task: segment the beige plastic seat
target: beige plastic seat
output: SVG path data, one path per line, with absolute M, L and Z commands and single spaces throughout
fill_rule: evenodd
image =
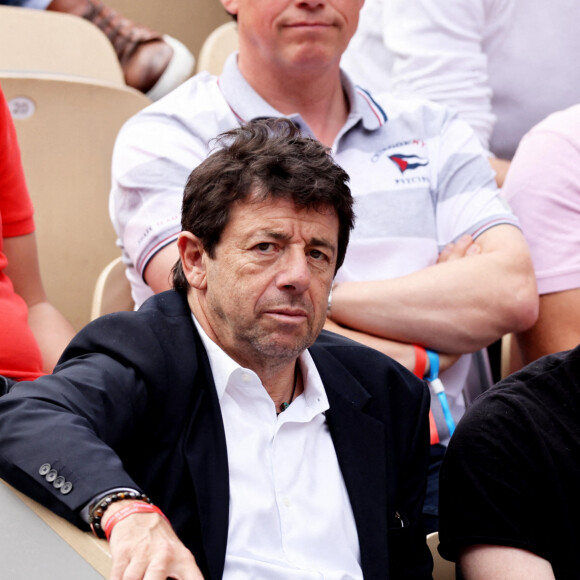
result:
M 126 276 L 126 269 L 121 257 L 118 257 L 107 265 L 100 274 L 97 280 L 93 296 L 91 315 L 92 320 L 106 314 L 121 311 L 130 311 L 134 309 L 134 302 L 131 293 L 131 287 L 129 281 Z
M 206 39 L 201 48 L 197 62 L 197 72 L 207 71 L 215 75 L 221 74 L 225 61 L 230 54 L 238 49 L 238 37 L 236 22 L 232 21 L 223 24 L 214 30 Z
M 518 345 L 517 339 L 514 333 L 510 333 L 503 336 L 501 340 L 501 354 L 500 365 L 501 379 L 503 379 L 515 372 L 523 368 L 524 364 Z
M 2 514 L 4 525 L 0 526 L 0 560 L 2 564 L 0 577 L 12 580 L 27 580 L 40 578 L 66 580 L 101 580 L 110 576 L 112 561 L 107 542 L 96 538 L 91 533 L 83 531 L 0 480 L 0 510 Z
M 77 330 L 89 321 L 95 282 L 105 266 L 119 255 L 116 238 L 108 213 L 108 200 L 111 182 L 111 161 L 114 142 L 121 125 L 150 102 L 143 94 L 132 89 L 101 82 L 78 79 L 74 80 L 48 75 L 19 75 L 0 72 L 0 82 L 13 115 L 21 151 L 26 178 L 34 206 L 41 273 L 48 297 L 69 319 Z
M 122 70 L 112 45 L 104 34 L 95 26 L 82 18 L 62 13 L 5 6 L 0 6 L 0 71 L 9 72 L 36 72 L 60 74 L 100 80 L 123 86 L 125 84 Z
M 437 549 L 439 542 L 438 531 L 427 535 L 427 543 L 430 549 L 434 561 L 433 572 L 433 580 L 455 580 L 456 576 L 455 568 L 455 564 L 442 558 Z

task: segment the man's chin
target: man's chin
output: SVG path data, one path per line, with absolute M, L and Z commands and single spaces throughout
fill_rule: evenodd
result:
M 280 359 L 289 359 L 296 358 L 314 342 L 315 338 L 309 335 L 291 336 L 284 335 L 280 336 L 272 335 L 260 341 L 258 347 L 262 354 Z

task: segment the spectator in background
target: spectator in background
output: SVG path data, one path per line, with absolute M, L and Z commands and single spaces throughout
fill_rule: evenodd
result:
M 472 130 L 464 123 L 453 119 L 444 108 L 422 100 L 400 101 L 386 95 L 376 101 L 368 92 L 356 88 L 340 70 L 340 58 L 356 28 L 362 0 L 291 1 L 283 0 L 223 0 L 224 7 L 238 19 L 239 53 L 230 56 L 219 78 L 201 72 L 162 100 L 143 110 L 125 124 L 114 145 L 111 215 L 122 248 L 136 304 L 170 287 L 169 273 L 176 259 L 183 185 L 191 169 L 206 157 L 210 140 L 220 133 L 259 116 L 288 116 L 305 133 L 332 148 L 333 157 L 350 174 L 357 221 L 344 264 L 337 275 L 326 327 L 386 353 L 422 377 L 431 370 L 424 363 L 428 346 L 439 366 L 455 422 L 464 413 L 466 389 L 480 390 L 488 378 L 472 354 L 509 331 L 526 329 L 536 318 L 537 296 L 532 267 L 525 241 L 510 211 L 499 197 L 491 169 Z M 437 399 L 434 395 L 433 474 L 428 513 L 436 519 L 437 467 L 450 431 Z
M 544 355 L 572 348 L 580 343 L 580 104 L 553 114 L 533 128 L 522 140 L 514 158 L 503 189 L 503 193 L 519 219 L 530 248 L 536 274 L 540 303 L 539 318 L 531 328 L 518 334 L 517 339 L 522 360 L 526 364 Z
M 441 473 L 439 549 L 443 557 L 460 563 L 462 577 L 467 580 L 578 580 L 580 568 L 580 529 L 578 525 L 580 516 L 580 347 L 573 350 L 546 356 L 500 382 L 482 395 L 466 413 L 450 442 Z
M 372 52 L 358 52 L 357 61 L 392 59 L 392 70 L 384 73 L 390 80 L 393 92 L 399 96 L 414 95 L 427 98 L 450 107 L 472 126 L 482 144 L 495 158 L 491 158 L 500 186 L 522 136 L 550 113 L 566 108 L 580 101 L 580 67 L 570 65 L 572 58 L 580 52 L 580 36 L 577 30 L 580 19 L 580 3 L 576 0 L 453 0 L 442 2 L 438 0 L 370 0 L 375 16 L 360 33 L 376 39 L 382 34 L 384 49 L 375 39 Z M 372 90 L 376 76 L 364 78 L 355 76 L 356 81 Z M 388 52 L 388 57 L 378 54 L 381 50 Z M 380 5 L 384 12 L 379 17 Z
M 0 394 L 4 393 L 13 381 L 34 379 L 43 374 L 51 372 L 64 348 L 74 333 L 72 327 L 48 301 L 41 282 L 34 231 L 33 210 L 25 182 L 15 130 L 4 95 L 0 89 L 0 341 Z
M 175 88 L 193 74 L 194 64 L 194 57 L 182 43 L 167 35 L 162 35 L 145 27 L 137 25 L 97 0 L 0 0 L 0 4 L 67 13 L 87 19 L 101 29 L 110 40 L 118 56 L 124 75 L 126 84 L 144 93 L 153 100 L 157 100 Z

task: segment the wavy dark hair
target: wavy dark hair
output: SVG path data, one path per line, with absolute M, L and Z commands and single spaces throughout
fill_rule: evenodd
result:
M 182 230 L 190 232 L 199 238 L 210 258 L 215 256 L 215 248 L 228 221 L 232 205 L 251 196 L 257 201 L 272 198 L 291 199 L 298 209 L 319 209 L 332 208 L 336 213 L 339 223 L 337 262 L 336 269 L 343 263 L 350 233 L 354 225 L 353 201 L 348 183 L 348 174 L 331 159 L 328 149 L 315 139 L 302 136 L 296 125 L 286 118 L 260 118 L 221 134 L 215 140 L 217 147 L 190 175 L 185 188 L 182 209 Z M 189 286 L 179 260 L 173 268 L 173 288 L 186 290 Z

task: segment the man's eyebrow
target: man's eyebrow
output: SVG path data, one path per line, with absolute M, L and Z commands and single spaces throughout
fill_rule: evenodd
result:
M 286 233 L 277 231 L 269 230 L 259 230 L 253 233 L 259 235 L 264 235 L 273 239 L 280 241 L 287 241 L 291 239 L 291 235 Z M 308 246 L 317 247 L 322 247 L 326 248 L 330 250 L 334 253 L 336 252 L 336 245 L 329 241 L 321 238 L 311 238 L 308 242 Z
M 312 238 L 309 243 L 310 246 L 327 248 L 328 250 L 332 251 L 333 255 L 336 251 L 336 245 L 326 240 L 318 238 Z
M 260 230 L 256 232 L 256 233 L 260 235 L 265 235 L 276 240 L 283 241 L 287 241 L 291 239 L 291 237 L 289 234 L 277 231 L 267 230 Z

